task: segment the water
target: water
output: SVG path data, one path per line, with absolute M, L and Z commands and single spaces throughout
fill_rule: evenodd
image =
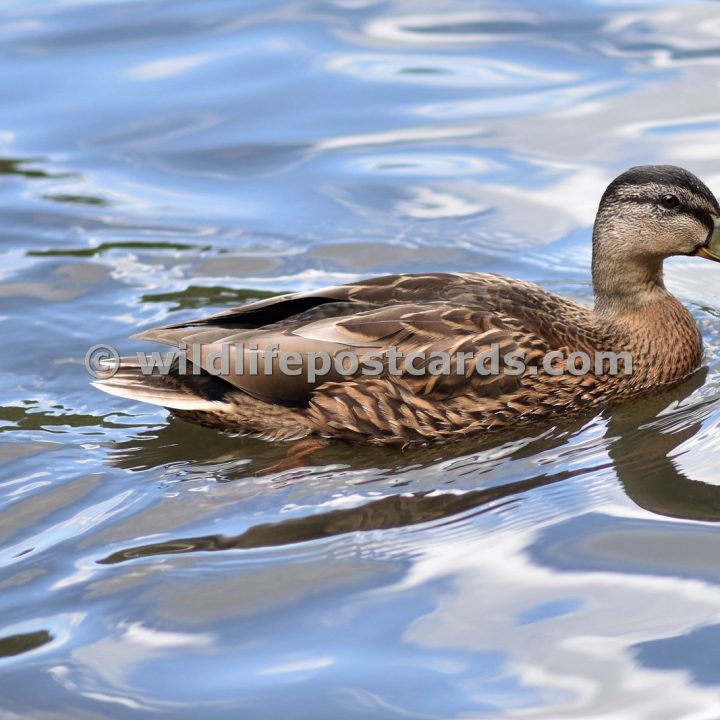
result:
M 720 269 L 691 258 L 668 263 L 669 286 L 691 307 L 708 343 L 705 368 L 670 396 L 497 440 L 402 452 L 339 446 L 320 451 L 305 469 L 262 474 L 283 457 L 286 447 L 231 437 L 181 422 L 158 409 L 101 394 L 90 387 L 81 360 L 91 344 L 109 341 L 129 353 L 143 346 L 126 339 L 137 329 L 217 310 L 270 291 L 300 290 L 388 272 L 471 269 L 507 273 L 589 302 L 589 229 L 601 190 L 614 175 L 632 164 L 670 162 L 688 167 L 720 191 L 719 18 L 716 2 L 517 1 L 510 3 L 410 0 L 204 0 L 5 0 L 0 11 L 0 168 L 2 189 L 0 478 L 0 718 L 456 718 L 632 718 L 713 720 L 720 717 L 720 492 L 717 469 L 720 458 Z

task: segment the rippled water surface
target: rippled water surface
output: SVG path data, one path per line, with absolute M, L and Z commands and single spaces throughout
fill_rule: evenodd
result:
M 589 232 L 600 192 L 616 173 L 632 164 L 667 162 L 687 166 L 720 191 L 720 6 L 717 2 L 329 0 L 116 0 L 6 0 L 0 7 L 1 364 L 0 369 L 0 718 L 308 718 L 626 718 L 714 720 L 720 717 L 720 441 L 720 270 L 692 258 L 668 263 L 668 284 L 693 310 L 707 341 L 706 367 L 670 396 L 520 435 L 405 452 L 334 446 L 315 454 L 304 469 L 267 473 L 287 448 L 191 426 L 155 408 L 102 394 L 91 388 L 81 360 L 90 344 L 105 340 L 131 352 L 141 346 L 125 338 L 137 329 L 228 307 L 270 291 L 305 289 L 387 272 L 474 269 L 523 277 L 589 302 Z

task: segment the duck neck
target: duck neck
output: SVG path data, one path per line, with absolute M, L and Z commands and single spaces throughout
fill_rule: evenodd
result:
M 621 350 L 631 352 L 633 359 L 633 384 L 647 386 L 674 382 L 684 377 L 698 367 L 702 359 L 703 345 L 699 329 L 690 311 L 664 287 L 662 258 L 657 259 L 620 257 L 622 252 L 602 252 L 602 246 L 595 243 L 593 254 L 593 282 L 595 297 L 594 313 L 601 326 L 609 330 L 612 340 Z M 618 245 L 611 242 L 605 248 L 617 249 Z
M 641 257 L 612 252 L 613 248 L 620 248 L 627 243 L 620 238 L 608 237 L 607 229 L 602 238 L 597 237 L 597 227 L 593 239 L 592 277 L 595 300 L 595 311 L 602 315 L 622 316 L 635 313 L 672 297 L 665 287 L 663 275 L 663 259 L 645 256 Z

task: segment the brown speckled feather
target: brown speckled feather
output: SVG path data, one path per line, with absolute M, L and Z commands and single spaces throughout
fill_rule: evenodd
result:
M 720 207 L 710 192 L 696 177 L 676 167 L 633 168 L 614 181 L 603 196 L 593 234 L 593 279 L 596 307 L 586 307 L 526 282 L 484 273 L 437 273 L 385 276 L 316 291 L 272 298 L 201 319 L 146 331 L 136 337 L 176 347 L 202 343 L 198 375 L 143 376 L 133 361 L 125 361 L 116 377 L 96 382 L 105 391 L 162 405 L 191 420 L 236 432 L 280 440 L 316 435 L 399 445 L 462 437 L 559 414 L 607 406 L 678 383 L 701 364 L 703 340 L 691 315 L 664 287 L 661 260 L 672 255 L 691 255 L 708 248 Z M 306 371 L 294 376 L 282 372 L 276 359 L 269 374 L 232 369 L 221 377 L 210 375 L 212 354 L 225 345 L 233 347 L 233 366 L 239 353 L 249 361 L 252 345 L 260 350 L 275 346 L 279 354 L 296 352 L 306 366 L 312 353 L 380 354 L 382 360 L 379 375 L 348 368 L 308 381 Z M 554 363 L 559 374 L 550 373 L 542 361 L 550 351 L 568 355 L 579 350 L 591 356 L 598 352 L 630 353 L 632 374 L 570 373 L 564 359 Z M 450 372 L 418 374 L 401 361 L 398 374 L 390 372 L 390 347 L 401 353 L 445 351 L 451 359 Z M 471 360 L 459 373 L 460 358 L 491 351 L 494 346 L 502 354 L 521 352 L 526 366 L 523 374 L 511 374 L 501 364 L 499 373 L 482 374 Z M 678 202 L 666 205 L 669 192 Z
M 547 351 L 638 349 L 644 357 L 652 357 L 651 341 L 597 322 L 590 309 L 530 284 L 488 274 L 440 274 L 415 276 L 390 276 L 321 291 L 266 300 L 197 321 L 144 332 L 137 336 L 174 346 L 202 342 L 205 357 L 224 343 L 256 343 L 261 348 L 277 343 L 281 352 L 327 351 L 332 354 L 347 349 L 360 353 L 395 346 L 401 353 L 446 351 L 454 361 L 458 352 L 488 352 L 495 343 L 501 352 L 522 351 L 531 370 L 522 375 L 480 375 L 469 362 L 461 375 L 454 365 L 448 374 L 390 376 L 385 370 L 380 377 L 330 375 L 309 383 L 304 375 L 288 377 L 275 368 L 272 375 L 214 377 L 202 375 L 208 386 L 225 388 L 216 406 L 174 407 L 169 396 L 156 399 L 187 418 L 242 433 L 284 439 L 316 434 L 368 440 L 375 443 L 400 444 L 458 437 L 591 405 L 607 404 L 609 392 L 616 396 L 636 393 L 649 382 L 671 382 L 674 378 L 649 378 L 646 372 L 618 378 L 547 376 L 539 362 Z M 684 376 L 698 363 L 694 354 L 680 374 Z M 182 378 L 156 378 L 156 382 L 182 384 Z M 123 375 L 102 384 L 127 383 Z

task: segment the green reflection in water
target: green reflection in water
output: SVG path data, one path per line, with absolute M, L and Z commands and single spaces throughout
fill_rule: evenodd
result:
M 281 292 L 273 292 L 255 289 L 248 289 L 242 288 L 238 289 L 221 286 L 190 286 L 180 291 L 152 294 L 146 294 L 141 297 L 142 302 L 172 302 L 176 304 L 169 311 L 174 311 L 182 309 L 198 309 L 210 305 L 221 305 L 265 299 L 282 294 Z
M 409 67 L 399 70 L 403 74 L 450 74 L 447 70 L 442 68 L 426 67 Z
M 36 164 L 48 161 L 44 158 L 0 158 L 0 174 L 17 176 L 29 179 L 58 179 L 77 178 L 82 177 L 77 173 L 68 172 L 58 173 L 52 173 L 42 169 L 28 168 L 22 166 L 29 164 Z
M 85 195 L 67 194 L 43 194 L 43 199 L 49 200 L 54 202 L 74 204 L 93 206 L 106 206 L 111 203 L 106 199 L 99 197 Z
M 0 638 L 0 657 L 7 657 L 19 655 L 30 651 L 49 643 L 54 637 L 46 630 L 32 632 L 14 635 L 2 638 Z
M 77 428 L 99 426 L 106 428 L 128 428 L 126 424 L 111 422 L 101 416 L 77 413 L 67 409 L 61 405 L 53 406 L 57 413 L 34 409 L 35 403 L 31 401 L 26 401 L 25 406 L 0 406 L 0 423 L 8 423 L 0 428 L 0 433 L 19 429 L 26 430 L 48 430 L 54 426 L 68 426 Z M 132 417 L 124 413 L 114 412 L 114 416 Z
M 206 251 L 210 250 L 212 246 L 201 246 L 187 243 L 167 242 L 123 241 L 102 243 L 96 246 L 88 248 L 74 248 L 39 250 L 29 250 L 26 254 L 30 256 L 49 257 L 59 256 L 90 257 L 100 255 L 104 252 L 117 249 L 162 250 L 191 250 Z

